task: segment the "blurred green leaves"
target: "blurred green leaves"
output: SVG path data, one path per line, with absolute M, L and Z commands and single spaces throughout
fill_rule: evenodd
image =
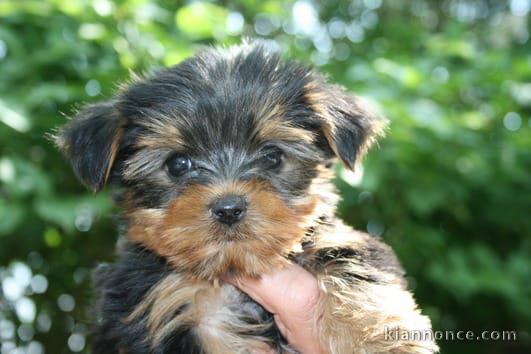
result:
M 520 285 L 527 283 L 531 276 L 531 271 L 528 265 L 529 261 L 528 249 L 522 249 L 511 254 L 507 260 L 501 259 L 492 248 L 484 244 L 478 243 L 466 248 L 452 248 L 447 251 L 447 259 L 443 262 L 432 264 L 428 271 L 429 277 L 435 282 L 446 289 L 459 301 L 466 304 L 478 297 L 486 296 L 502 297 L 507 300 L 507 305 L 512 312 L 531 322 L 531 300 L 525 287 Z
M 216 37 L 221 37 L 225 32 L 225 27 L 228 10 L 220 6 L 207 2 L 192 2 L 192 3 L 179 9 L 176 13 L 175 19 L 179 30 L 193 40 L 204 39 Z
M 37 214 L 44 220 L 50 224 L 59 226 L 69 233 L 75 232 L 76 228 L 81 231 L 89 231 L 84 229 L 91 228 L 92 218 L 105 215 L 111 210 L 111 204 L 107 195 L 102 194 L 97 196 L 89 196 L 65 198 L 50 198 L 39 200 L 35 203 L 35 209 Z M 91 224 L 82 227 L 77 223 L 80 218 L 89 219 L 81 222 L 87 222 Z
M 0 219 L 2 222 L 0 225 L 0 236 L 8 235 L 14 231 L 19 225 L 23 220 L 24 215 L 25 217 L 25 212 L 23 204 L 19 203 L 8 203 L 5 201 L 0 199 Z

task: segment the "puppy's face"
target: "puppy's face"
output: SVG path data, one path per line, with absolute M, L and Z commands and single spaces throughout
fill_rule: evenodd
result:
M 325 192 L 332 158 L 338 156 L 349 168 L 354 165 L 383 127 L 382 122 L 370 114 L 355 97 L 346 95 L 340 88 L 326 84 L 321 76 L 298 64 L 281 62 L 277 56 L 256 43 L 224 50 L 207 50 L 170 69 L 160 72 L 151 78 L 133 83 L 111 101 L 86 107 L 57 135 L 57 142 L 69 158 L 78 177 L 96 192 L 107 183 L 118 185 L 124 191 L 121 201 L 127 226 L 127 236 L 168 259 L 173 266 L 198 278 L 211 279 L 229 272 L 236 272 L 256 276 L 268 270 L 296 247 L 312 220 L 330 211 L 321 210 L 330 204 Z

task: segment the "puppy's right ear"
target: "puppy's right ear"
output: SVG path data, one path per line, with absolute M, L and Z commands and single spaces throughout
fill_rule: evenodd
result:
M 95 104 L 88 105 L 81 109 L 75 117 L 55 134 L 53 138 L 56 144 L 69 160 L 76 175 L 82 183 L 95 192 L 100 191 L 105 185 L 108 179 L 118 152 L 123 131 L 124 122 L 115 108 L 115 102 L 109 101 Z
M 319 135 L 336 157 L 340 158 L 347 168 L 353 169 L 377 138 L 383 135 L 387 120 L 373 113 L 357 96 L 349 94 L 340 86 L 328 84 L 322 76 L 316 75 L 313 81 L 306 85 L 305 99 L 319 118 L 321 124 Z

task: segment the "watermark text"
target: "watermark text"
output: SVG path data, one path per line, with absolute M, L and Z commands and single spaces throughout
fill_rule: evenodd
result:
M 486 330 L 477 332 L 469 330 L 458 330 L 454 331 L 448 330 L 439 331 L 423 330 L 407 330 L 396 328 L 384 327 L 384 339 L 390 341 L 470 341 L 517 341 L 517 331 L 511 330 Z

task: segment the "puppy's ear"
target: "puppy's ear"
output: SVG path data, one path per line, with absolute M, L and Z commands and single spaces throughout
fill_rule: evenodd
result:
M 305 86 L 306 92 L 306 99 L 314 112 L 318 115 L 321 135 L 334 155 L 342 160 L 346 167 L 353 169 L 377 138 L 382 135 L 387 124 L 387 120 L 375 114 L 356 96 L 346 93 L 342 87 L 325 83 L 323 78 L 318 78 Z
M 115 102 L 110 101 L 86 106 L 53 137 L 56 144 L 69 160 L 76 175 L 86 186 L 95 192 L 100 191 L 105 185 L 109 176 L 118 152 L 123 131 L 123 121 L 115 108 Z

